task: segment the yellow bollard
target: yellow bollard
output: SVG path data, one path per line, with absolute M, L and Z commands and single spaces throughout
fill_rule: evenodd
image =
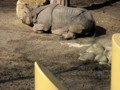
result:
M 112 37 L 112 66 L 111 71 L 112 69 L 111 74 L 111 90 L 120 90 L 120 34 L 114 34 Z
M 34 67 L 35 65 L 35 90 L 67 90 L 56 78 L 50 71 L 40 64 L 39 63 L 39 67 L 36 61 Z

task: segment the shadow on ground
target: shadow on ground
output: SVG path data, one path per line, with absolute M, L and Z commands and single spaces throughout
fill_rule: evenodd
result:
M 113 6 L 111 5 L 119 1 L 120 1 L 120 0 L 109 0 L 100 4 L 94 4 L 90 6 L 86 7 L 83 8 L 86 8 L 88 10 L 94 10 L 102 8 L 108 6 Z
M 106 34 L 106 29 L 102 28 L 104 27 L 96 26 L 96 32 L 95 37 L 98 37 Z

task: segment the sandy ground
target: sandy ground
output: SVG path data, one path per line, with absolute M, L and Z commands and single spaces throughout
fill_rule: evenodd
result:
M 120 7 L 120 2 L 112 3 L 112 6 L 108 5 L 109 6 L 100 7 L 99 9 L 95 8 L 96 9 L 91 9 L 92 6 L 87 7 L 93 15 L 95 19 L 97 26 L 97 30 L 98 28 L 97 34 L 95 38 L 91 37 L 83 37 L 73 40 L 62 40 L 60 36 L 58 36 L 51 34 L 37 34 L 32 31 L 32 28 L 26 25 L 22 24 L 20 20 L 16 17 L 15 10 L 15 6 L 16 0 L 1 0 L 0 3 L 0 90 L 34 90 L 34 62 L 37 61 L 37 62 L 42 64 L 50 70 L 64 85 L 66 87 L 70 90 L 110 90 L 110 66 L 106 65 L 100 65 L 96 62 L 90 61 L 83 62 L 79 60 L 78 61 L 79 55 L 80 53 L 84 53 L 87 48 L 88 47 L 69 47 L 69 44 L 76 44 L 76 43 L 80 45 L 89 44 L 93 42 L 99 42 L 106 47 L 111 46 L 111 38 L 114 33 L 116 33 L 120 32 L 120 16 L 119 18 L 120 13 L 118 12 Z M 82 7 L 79 5 L 77 5 L 77 7 Z

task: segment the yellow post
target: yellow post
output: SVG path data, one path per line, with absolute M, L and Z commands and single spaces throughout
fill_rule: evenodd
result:
M 112 65 L 111 78 L 111 90 L 120 90 L 120 34 L 114 34 L 112 37 Z
M 35 90 L 67 90 L 56 78 L 50 71 L 40 64 L 38 65 L 35 61 L 35 66 L 34 64 L 35 68 Z

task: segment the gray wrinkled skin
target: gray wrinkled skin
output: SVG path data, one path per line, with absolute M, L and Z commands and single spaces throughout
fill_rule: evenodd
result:
M 50 30 L 53 34 L 60 35 L 64 37 L 66 39 L 71 39 L 76 37 L 76 35 L 83 34 L 83 35 L 87 35 L 93 33 L 95 33 L 96 28 L 95 27 L 95 22 L 91 14 L 87 10 L 80 8 L 75 8 L 67 7 L 60 5 L 54 4 L 50 4 L 52 5 L 41 6 L 43 7 L 38 7 L 32 10 L 28 5 L 27 7 L 29 10 L 29 12 L 26 12 L 22 21 L 26 24 L 28 25 L 32 23 L 33 23 L 34 26 L 33 27 L 34 32 L 39 33 L 39 32 L 43 32 L 43 31 L 45 32 Z M 29 18 L 30 20 L 27 19 Z M 30 22 L 27 21 L 32 21 Z

